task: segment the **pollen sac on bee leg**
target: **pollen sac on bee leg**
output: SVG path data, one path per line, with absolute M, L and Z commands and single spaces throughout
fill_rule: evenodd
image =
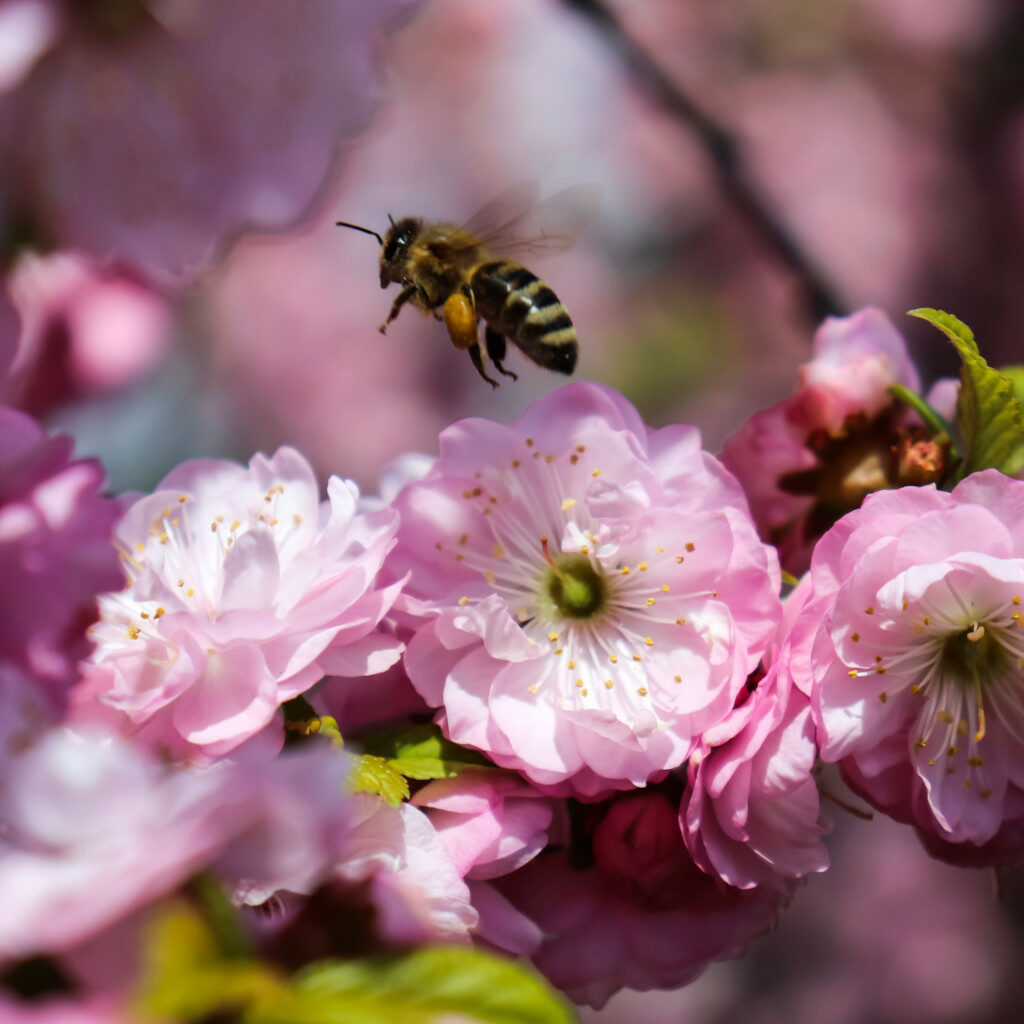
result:
M 462 292 L 454 292 L 446 301 L 444 307 L 444 321 L 450 337 L 455 347 L 459 349 L 469 349 L 476 343 L 478 334 L 478 320 L 470 298 Z

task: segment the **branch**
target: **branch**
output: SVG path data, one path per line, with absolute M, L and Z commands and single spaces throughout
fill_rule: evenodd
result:
M 633 75 L 674 118 L 695 134 L 714 166 L 723 191 L 767 245 L 798 278 L 815 324 L 828 315 L 845 315 L 848 311 L 821 270 L 802 249 L 746 176 L 734 137 L 693 102 L 636 41 L 629 36 L 616 16 L 601 0 L 563 0 L 564 4 L 589 19 L 603 35 Z

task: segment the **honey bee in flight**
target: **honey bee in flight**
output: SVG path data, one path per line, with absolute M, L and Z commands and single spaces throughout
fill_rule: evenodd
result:
M 485 370 L 483 349 L 500 374 L 516 379 L 517 375 L 503 366 L 509 340 L 538 366 L 571 375 L 579 355 L 576 331 L 566 309 L 551 288 L 517 260 L 516 256 L 548 255 L 568 249 L 596 210 L 597 190 L 594 186 L 575 186 L 537 204 L 535 187 L 515 186 L 487 205 L 464 225 L 406 217 L 394 220 L 385 235 L 344 221 L 336 224 L 372 234 L 380 243 L 380 287 L 395 283 L 402 285 L 380 330 L 383 334 L 407 302 L 444 321 L 451 340 L 457 349 L 467 350 L 480 376 L 494 387 L 499 385 Z M 479 336 L 479 320 L 485 321 L 483 346 Z

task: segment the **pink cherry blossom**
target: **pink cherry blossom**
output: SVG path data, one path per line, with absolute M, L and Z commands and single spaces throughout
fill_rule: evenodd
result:
M 530 405 L 521 420 L 509 427 L 483 420 L 464 420 L 442 433 L 440 459 L 423 479 L 406 487 L 395 501 L 403 518 L 391 571 L 412 571 L 409 609 L 427 618 L 408 646 L 405 663 L 412 681 L 428 703 L 442 708 L 441 720 L 452 740 L 482 750 L 500 765 L 523 771 L 535 784 L 585 796 L 638 785 L 684 762 L 702 732 L 727 714 L 781 616 L 775 555 L 758 541 L 737 484 L 715 459 L 701 451 L 697 429 L 682 425 L 649 431 L 623 396 L 599 385 L 580 383 L 558 389 Z
M 126 589 L 101 598 L 101 619 L 92 632 L 96 648 L 84 670 L 87 690 L 138 725 L 148 722 L 168 746 L 219 755 L 236 747 L 271 723 L 280 704 L 304 692 L 327 673 L 353 675 L 380 672 L 397 659 L 402 644 L 375 628 L 396 598 L 400 584 L 377 587 L 376 574 L 393 540 L 397 516 L 389 509 L 358 515 L 356 486 L 333 476 L 328 484 L 328 500 L 322 504 L 309 463 L 294 449 L 282 448 L 272 457 L 256 455 L 247 468 L 227 461 L 196 461 L 183 464 L 166 477 L 154 494 L 138 499 L 126 512 L 116 532 L 128 581 Z
M 600 1007 L 620 988 L 646 989 L 679 987 L 694 979 L 711 961 L 736 957 L 748 940 L 772 927 L 781 901 L 780 892 L 763 887 L 745 891 L 727 886 L 700 871 L 687 855 L 677 824 L 675 809 L 662 793 L 625 797 L 623 803 L 639 801 L 645 805 L 639 817 L 642 835 L 630 837 L 634 853 L 631 870 L 626 871 L 620 854 L 602 863 L 601 846 L 595 845 L 595 867 L 574 868 L 563 850 L 547 853 L 494 883 L 519 911 L 530 917 L 543 932 L 543 943 L 532 959 L 540 970 L 575 1002 Z M 655 885 L 643 869 L 644 862 L 656 864 L 660 885 Z
M 335 880 L 352 885 L 369 882 L 371 899 L 376 909 L 376 927 L 381 938 L 390 943 L 401 945 L 428 941 L 465 942 L 479 918 L 470 901 L 470 892 L 448 850 L 424 812 L 405 802 L 396 809 L 375 796 L 360 794 L 356 799 L 351 833 L 340 853 L 333 869 Z
M 84 1001 L 73 1001 L 69 999 L 34 999 L 30 1001 L 15 1001 L 0 997 L 0 1024 L 137 1024 L 138 1018 L 130 1015 L 109 998 L 91 998 Z
M 84 629 L 97 617 L 96 593 L 118 585 L 120 573 L 109 537 L 117 516 L 116 503 L 100 495 L 104 472 L 95 460 L 72 461 L 70 438 L 48 438 L 38 424 L 24 413 L 0 407 L 0 652 L 0 662 L 10 662 L 42 687 L 55 712 L 62 711 L 76 661 L 88 652 Z
M 983 848 L 994 860 L 1020 856 L 1024 802 L 1024 704 L 1020 698 L 1024 644 L 1021 631 L 1024 573 L 1024 483 L 990 470 L 968 477 L 950 493 L 927 488 L 906 488 L 870 496 L 861 509 L 844 518 L 823 537 L 815 553 L 803 628 L 815 632 L 812 654 L 797 653 L 793 671 L 812 676 L 814 709 L 823 759 L 839 762 L 854 787 L 872 802 L 947 844 L 963 844 L 963 858 L 970 860 Z
M 555 803 L 515 776 L 486 770 L 476 771 L 469 769 L 454 778 L 435 780 L 413 795 L 412 803 L 425 811 L 463 877 L 478 880 L 494 878 L 520 867 L 534 857 L 546 846 Z
M 347 0 L 314 6 L 301 18 L 290 18 L 273 0 L 218 0 L 200 4 L 140 2 L 114 8 L 102 4 L 66 10 L 51 5 L 44 39 L 33 44 L 36 53 L 48 42 L 50 52 L 4 94 L 0 113 L 0 146 L 4 167 L 4 205 L 39 224 L 43 234 L 69 246 L 174 269 L 208 260 L 227 234 L 252 223 L 281 227 L 301 214 L 336 163 L 340 141 L 363 125 L 382 94 L 372 49 L 384 25 L 408 4 L 403 0 Z M 34 48 L 26 42 L 23 68 Z
M 58 730 L 48 734 L 10 764 L 0 803 L 0 816 L 5 826 L 0 848 L 0 897 L 6 910 L 0 917 L 0 962 L 42 952 L 65 952 L 175 888 L 198 870 L 209 867 L 231 884 L 244 888 L 311 885 L 324 874 L 349 825 L 350 807 L 343 790 L 350 759 L 325 744 L 274 760 L 248 764 L 224 762 L 207 769 L 169 769 L 141 749 L 100 733 Z
M 794 394 L 753 415 L 723 446 L 722 461 L 743 485 L 762 536 L 779 546 L 783 566 L 797 575 L 806 570 L 815 540 L 840 516 L 858 505 L 866 493 L 896 485 L 888 457 L 895 433 L 908 419 L 903 407 L 895 405 L 887 390 L 894 383 L 919 391 L 919 379 L 900 334 L 881 311 L 869 308 L 845 318 L 827 318 L 814 337 L 814 358 L 802 366 Z
M 16 404 L 37 414 L 55 404 L 127 384 L 155 367 L 169 346 L 172 322 L 168 298 L 150 281 L 126 268 L 107 266 L 76 252 L 40 256 L 29 252 L 18 258 L 7 285 L 22 322 L 17 357 L 10 373 L 16 380 Z
M 820 818 L 820 799 L 812 772 L 816 759 L 815 730 L 808 697 L 796 686 L 790 671 L 793 644 L 802 640 L 809 645 L 810 637 L 792 631 L 792 625 L 805 603 L 809 587 L 803 584 L 788 597 L 781 632 L 765 661 L 767 672 L 751 695 L 722 724 L 705 737 L 706 745 L 691 758 L 688 787 L 679 816 L 684 838 L 696 863 L 704 870 L 739 888 L 767 885 L 788 889 L 790 880 L 828 869 L 828 856 L 820 837 L 825 830 Z

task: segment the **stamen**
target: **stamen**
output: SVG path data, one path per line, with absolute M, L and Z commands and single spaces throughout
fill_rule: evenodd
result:
M 978 731 L 975 732 L 973 737 L 976 742 L 980 742 L 985 737 L 986 727 L 985 716 L 980 678 L 976 668 L 973 673 L 973 680 L 976 698 L 976 703 L 978 714 Z

